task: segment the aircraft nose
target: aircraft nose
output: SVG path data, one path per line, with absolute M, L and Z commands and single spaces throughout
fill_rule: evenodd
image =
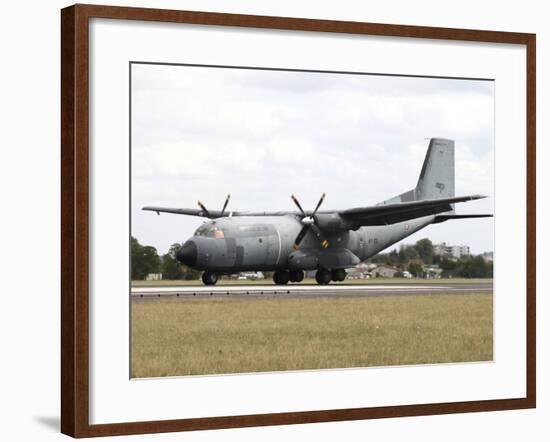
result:
M 198 255 L 197 251 L 197 247 L 194 241 L 186 241 L 181 248 L 177 251 L 176 255 L 176 259 L 182 263 L 190 267 L 194 266 L 196 264 Z

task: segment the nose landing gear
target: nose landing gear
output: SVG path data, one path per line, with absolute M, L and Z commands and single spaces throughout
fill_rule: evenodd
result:
M 202 274 L 202 282 L 206 285 L 214 285 L 216 284 L 218 279 L 218 275 L 214 272 L 206 271 Z

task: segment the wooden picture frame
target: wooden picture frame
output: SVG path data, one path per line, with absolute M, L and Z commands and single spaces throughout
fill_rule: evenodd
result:
M 535 155 L 536 135 L 535 80 L 536 40 L 534 34 L 367 23 L 168 10 L 88 5 L 75 5 L 61 10 L 61 253 L 61 432 L 74 437 L 84 437 L 275 425 L 279 425 L 423 415 L 532 408 L 536 405 L 536 195 Z M 90 425 L 89 420 L 89 292 L 89 169 L 89 21 L 92 17 L 119 20 L 134 20 L 301 31 L 462 41 L 518 44 L 526 46 L 527 182 L 527 238 L 526 373 L 526 396 L 506 399 L 377 407 L 212 417 Z

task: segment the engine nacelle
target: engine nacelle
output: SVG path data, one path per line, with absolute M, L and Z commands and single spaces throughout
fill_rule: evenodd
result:
M 316 214 L 315 218 L 317 226 L 323 231 L 329 233 L 336 233 L 346 231 L 352 229 L 353 227 L 350 222 L 340 216 L 336 213 L 332 213 L 330 214 Z
M 306 253 L 300 250 L 291 253 L 288 258 L 288 265 L 291 270 L 316 270 L 319 265 L 319 261 L 318 257 L 316 253 Z

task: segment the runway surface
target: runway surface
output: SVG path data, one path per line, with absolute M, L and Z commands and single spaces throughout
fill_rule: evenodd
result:
M 210 286 L 159 286 L 133 287 L 131 291 L 132 300 L 136 301 L 145 300 L 154 300 L 170 298 L 183 299 L 212 298 L 232 298 L 287 297 L 360 297 L 392 295 L 441 294 L 493 293 L 493 282 L 457 283 L 447 283 L 443 284 L 368 284 L 330 284 L 325 286 L 300 284 L 283 286 L 269 285 L 242 285 Z

